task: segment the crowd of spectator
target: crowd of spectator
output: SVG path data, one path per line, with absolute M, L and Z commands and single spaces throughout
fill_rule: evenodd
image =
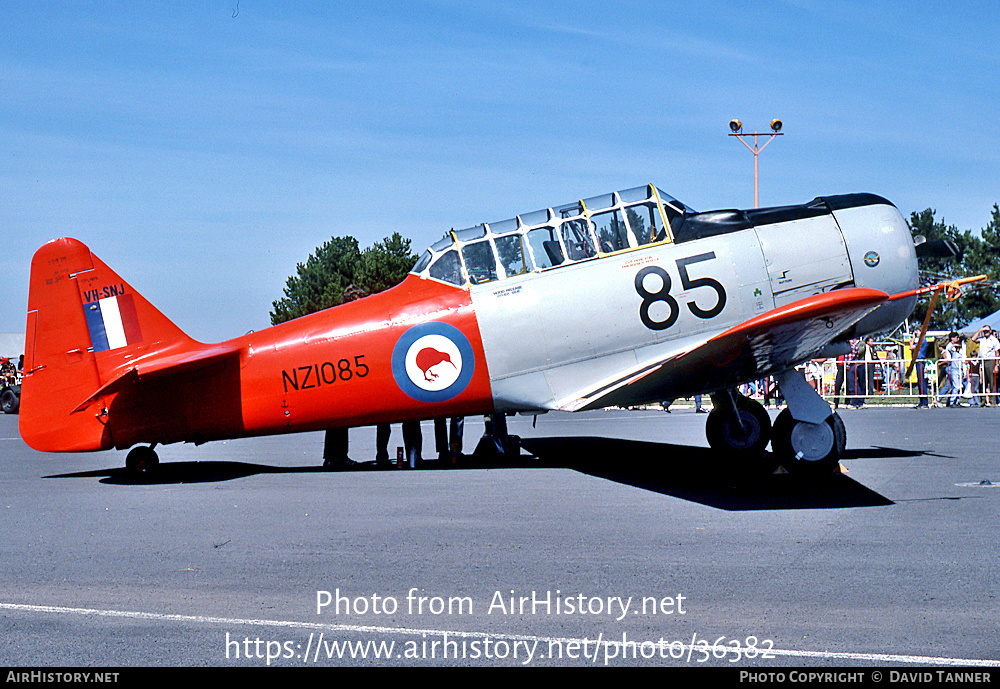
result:
M 873 398 L 886 398 L 892 396 L 916 398 L 916 408 L 939 406 L 1000 406 L 1000 336 L 987 324 L 968 338 L 954 331 L 943 337 L 924 338 L 914 357 L 904 344 L 890 341 L 879 342 L 872 338 L 850 340 L 850 352 L 834 359 L 817 359 L 807 362 L 801 367 L 808 383 L 837 408 L 842 405 L 853 408 L 862 408 Z M 766 406 L 782 404 L 781 394 L 771 377 L 741 386 L 742 394 L 761 398 Z

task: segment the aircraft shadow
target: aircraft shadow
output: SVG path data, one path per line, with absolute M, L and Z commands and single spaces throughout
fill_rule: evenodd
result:
M 159 464 L 156 469 L 148 474 L 138 475 L 133 474 L 123 467 L 51 475 L 43 478 L 82 478 L 95 477 L 100 478 L 100 483 L 112 485 L 147 485 L 222 482 L 262 474 L 280 474 L 319 473 L 328 471 L 321 466 L 305 467 L 278 467 L 234 461 L 197 461 L 195 462 L 168 462 Z
M 545 465 L 568 468 L 593 476 L 729 511 L 797 509 L 820 509 L 885 506 L 895 503 L 843 474 L 810 479 L 784 474 L 740 478 L 723 469 L 725 459 L 709 448 L 598 437 L 554 437 L 522 440 L 522 446 L 531 452 Z M 886 457 L 918 455 L 923 453 L 886 448 L 873 456 Z M 843 459 L 855 459 L 855 453 L 847 451 Z M 865 456 L 872 457 L 872 451 L 864 451 Z
M 844 459 L 874 459 L 911 457 L 924 456 L 945 459 L 954 459 L 953 456 L 918 450 L 905 450 L 897 448 L 889 448 L 881 446 L 873 446 L 869 448 L 852 450 L 846 450 L 844 454 Z
M 408 468 L 398 469 L 394 466 L 386 468 L 376 467 L 374 462 L 360 462 L 348 467 L 325 468 L 321 465 L 282 467 L 236 461 L 210 461 L 177 461 L 160 463 L 153 471 L 146 474 L 137 475 L 122 467 L 49 475 L 42 478 L 99 478 L 101 484 L 114 485 L 152 485 L 219 482 L 266 474 L 349 473 L 375 473 L 383 471 L 412 471 Z M 540 468 L 534 456 L 522 455 L 519 459 L 479 461 L 467 455 L 459 465 L 445 465 L 435 459 L 425 459 L 417 470 L 456 470 L 492 468 Z
M 210 461 L 177 461 L 160 463 L 154 470 L 146 474 L 137 475 L 122 467 L 49 475 L 42 478 L 99 478 L 101 484 L 114 485 L 159 485 L 220 482 L 238 479 L 256 475 L 276 474 L 341 473 L 375 473 L 383 471 L 411 471 L 394 467 L 379 468 L 372 462 L 360 462 L 348 467 L 325 468 L 321 465 L 282 467 L 236 461 Z M 455 466 L 445 466 L 436 460 L 424 460 L 418 470 L 458 470 L 465 469 L 538 467 L 533 457 L 522 455 L 521 460 L 479 462 L 466 455 L 462 464 Z
M 596 477 L 729 511 L 804 509 L 887 506 L 894 502 L 841 474 L 810 480 L 788 475 L 774 475 L 741 479 L 722 469 L 725 461 L 710 448 L 599 437 L 550 437 L 522 439 L 522 447 L 530 453 L 509 459 L 475 460 L 467 456 L 461 464 L 446 467 L 433 460 L 423 462 L 422 470 L 470 470 L 516 468 L 565 468 Z M 163 462 L 151 474 L 136 476 L 122 467 L 51 475 L 44 478 L 98 478 L 103 485 L 157 485 L 220 482 L 264 474 L 327 473 L 331 471 L 320 466 L 279 467 L 236 461 Z M 918 456 L 923 452 L 893 448 L 871 448 L 846 452 L 844 459 L 871 459 Z M 362 463 L 336 472 L 377 472 L 372 463 Z

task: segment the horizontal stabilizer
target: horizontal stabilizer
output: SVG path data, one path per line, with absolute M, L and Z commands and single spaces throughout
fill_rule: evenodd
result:
M 102 386 L 74 409 L 73 413 L 81 411 L 102 397 L 122 391 L 132 384 L 161 376 L 180 375 L 217 362 L 228 357 L 238 356 L 239 349 L 230 345 L 221 344 L 217 345 L 204 345 L 195 350 L 150 357 L 144 361 L 140 361 L 120 372 L 112 379 Z

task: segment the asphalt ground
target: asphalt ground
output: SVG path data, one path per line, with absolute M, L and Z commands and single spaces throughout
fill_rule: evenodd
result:
M 0 584 L 0 663 L 6 666 L 547 666 L 720 666 L 761 669 L 795 666 L 892 667 L 1000 666 L 997 537 L 999 525 L 998 409 L 870 409 L 842 411 L 848 433 L 845 473 L 806 483 L 785 475 L 736 482 L 706 447 L 703 415 L 678 406 L 671 413 L 611 411 L 511 419 L 511 432 L 524 437 L 526 450 L 518 461 L 441 468 L 432 460 L 419 470 L 321 471 L 322 433 L 158 448 L 162 464 L 154 478 L 137 481 L 123 472 L 124 452 L 51 456 L 30 450 L 18 437 L 15 417 L 0 417 L 0 533 L 3 539 Z M 353 429 L 350 450 L 355 461 L 374 458 L 374 429 Z M 466 453 L 482 433 L 482 420 L 467 420 Z M 425 456 L 434 456 L 430 423 L 423 426 Z M 403 444 L 394 426 L 391 447 Z

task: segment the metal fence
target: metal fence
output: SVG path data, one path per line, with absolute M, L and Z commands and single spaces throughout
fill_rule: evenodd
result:
M 961 390 L 953 393 L 946 382 L 948 378 L 947 364 L 931 359 L 918 360 L 909 377 L 904 376 L 910 360 L 880 356 L 877 360 L 864 360 L 839 362 L 833 359 L 812 361 L 798 367 L 804 371 L 807 381 L 828 401 L 846 405 L 875 404 L 915 404 L 935 401 L 944 389 L 943 401 L 956 395 L 966 404 L 1000 404 L 1000 395 L 997 391 L 997 382 L 1000 377 L 997 373 L 997 359 L 965 358 Z M 767 400 L 781 397 L 772 379 L 764 379 L 741 387 L 743 394 Z M 926 383 L 922 391 L 919 381 L 922 376 Z

